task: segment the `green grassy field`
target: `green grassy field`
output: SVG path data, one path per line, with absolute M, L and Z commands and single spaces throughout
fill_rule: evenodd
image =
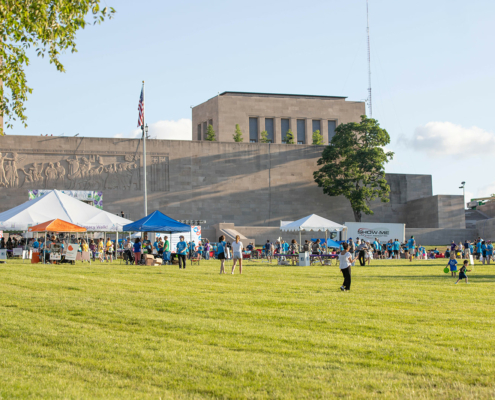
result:
M 444 262 L 430 261 L 375 261 L 371 267 L 353 267 L 352 292 L 341 293 L 342 276 L 337 267 L 281 267 L 253 262 L 246 264 L 243 275 L 219 275 L 219 262 L 214 260 L 180 271 L 176 266 L 140 267 L 117 264 L 33 265 L 17 261 L 0 265 L 0 398 L 155 398 L 201 399 L 205 398 L 389 398 L 493 398 L 495 394 L 495 266 L 476 265 L 474 271 L 468 274 L 471 283 L 454 285 L 454 279 L 443 273 Z

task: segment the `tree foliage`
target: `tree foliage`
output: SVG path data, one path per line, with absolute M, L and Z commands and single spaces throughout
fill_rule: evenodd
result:
M 215 132 L 212 125 L 210 123 L 207 128 L 206 136 L 205 140 L 208 141 L 216 141 L 216 137 Z
M 294 136 L 290 128 L 286 133 L 286 137 L 284 141 L 285 144 L 294 144 Z
M 265 130 L 261 132 L 260 135 L 261 136 L 260 141 L 262 143 L 270 143 L 270 140 L 268 138 L 268 132 Z
M 239 124 L 236 124 L 235 134 L 233 136 L 234 141 L 237 142 L 243 142 L 242 132 L 240 128 Z
M 390 144 L 390 137 L 386 130 L 382 129 L 376 120 L 362 116 L 360 123 L 350 123 L 338 125 L 330 144 L 324 150 L 317 164 L 322 167 L 314 173 L 314 178 L 319 187 L 323 187 L 323 192 L 331 196 L 343 195 L 350 201 L 354 214 L 356 222 L 360 222 L 363 211 L 367 215 L 374 213 L 369 206 L 370 202 L 378 198 L 383 202 L 388 202 L 390 189 L 385 177 L 384 164 L 393 158 L 394 152 L 385 152 L 383 146 Z
M 33 89 L 27 85 L 25 69 L 29 64 L 28 52 L 33 48 L 39 57 L 47 57 L 59 72 L 66 72 L 60 60 L 60 54 L 67 50 L 76 52 L 76 34 L 78 30 L 83 29 L 90 23 L 96 24 L 112 17 L 115 12 L 114 8 L 108 7 L 100 8 L 100 0 L 0 0 L 0 80 L 3 84 L 0 88 L 0 115 L 6 119 L 6 126 L 11 129 L 14 121 L 19 119 L 23 125 L 27 127 L 24 103 Z M 93 16 L 88 18 L 88 14 Z
M 324 144 L 323 140 L 323 136 L 321 135 L 319 130 L 317 130 L 313 132 L 312 137 L 312 144 L 315 145 L 322 145 Z

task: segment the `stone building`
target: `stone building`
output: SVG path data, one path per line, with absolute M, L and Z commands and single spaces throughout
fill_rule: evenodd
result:
M 238 232 L 256 240 L 279 237 L 280 220 L 296 220 L 313 213 L 340 223 L 355 219 L 347 198 L 326 196 L 314 181 L 313 174 L 324 147 L 311 145 L 313 131 L 320 130 L 326 144 L 330 140 L 338 123 L 358 122 L 365 111 L 364 102 L 350 102 L 341 97 L 225 92 L 193 108 L 193 141 L 150 140 L 147 147 L 147 163 L 148 211 L 159 210 L 178 220 L 207 220 L 202 229 L 204 237 L 215 238 L 219 232 L 230 234 Z M 105 210 L 136 220 L 143 217 L 143 170 L 142 141 L 137 139 L 29 136 L 0 136 L 0 213 L 28 200 L 29 196 L 40 190 L 55 189 L 92 192 Z M 374 215 L 363 216 L 363 222 L 393 222 L 406 224 L 406 234 L 414 234 L 423 239 L 423 243 L 440 244 L 476 236 L 476 229 L 467 230 L 462 196 L 432 195 L 431 175 L 387 174 L 386 178 L 391 188 L 390 203 L 373 202 Z M 216 130 L 217 142 L 204 141 L 204 134 L 209 123 Z M 240 125 L 246 140 L 242 143 L 234 143 L 233 136 L 236 124 Z M 282 141 L 289 128 L 300 144 L 286 144 Z M 267 130 L 270 143 L 259 143 L 262 130 Z
M 360 121 L 360 116 L 365 114 L 365 102 L 346 101 L 346 97 L 305 95 L 256 93 L 240 92 L 223 92 L 192 109 L 193 140 L 205 140 L 207 125 L 212 125 L 216 133 L 217 141 L 226 142 L 232 142 L 236 124 L 240 126 L 245 142 L 255 143 L 260 141 L 260 135 L 262 131 L 267 131 L 269 142 L 279 144 L 284 142 L 287 131 L 290 129 L 294 135 L 294 141 L 298 144 L 312 144 L 312 132 L 319 130 L 322 135 L 325 145 L 329 142 L 339 124 Z

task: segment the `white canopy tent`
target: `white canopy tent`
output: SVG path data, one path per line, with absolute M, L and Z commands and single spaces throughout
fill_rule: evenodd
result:
M 280 229 L 283 231 L 294 232 L 299 232 L 299 244 L 301 247 L 301 232 L 314 231 L 325 231 L 325 240 L 327 240 L 327 233 L 330 232 L 347 230 L 347 227 L 345 226 L 319 216 L 315 214 L 312 214 L 308 216 L 303 218 L 296 221 L 281 221 Z
M 29 200 L 22 204 L 0 214 L 0 230 L 9 231 L 27 231 L 30 226 L 34 226 L 55 219 L 60 219 L 85 228 L 91 232 L 123 232 L 122 227 L 127 224 L 132 223 L 132 221 L 94 207 L 61 192 L 56 189 L 42 196 L 33 200 Z

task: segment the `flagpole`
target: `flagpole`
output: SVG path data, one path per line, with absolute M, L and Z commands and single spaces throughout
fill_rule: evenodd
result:
M 144 216 L 148 216 L 147 207 L 147 181 L 146 160 L 146 142 L 145 121 L 145 105 L 144 107 L 145 102 L 144 81 L 143 82 L 142 90 L 143 92 L 143 122 L 142 126 L 143 138 L 143 166 L 144 188 Z

